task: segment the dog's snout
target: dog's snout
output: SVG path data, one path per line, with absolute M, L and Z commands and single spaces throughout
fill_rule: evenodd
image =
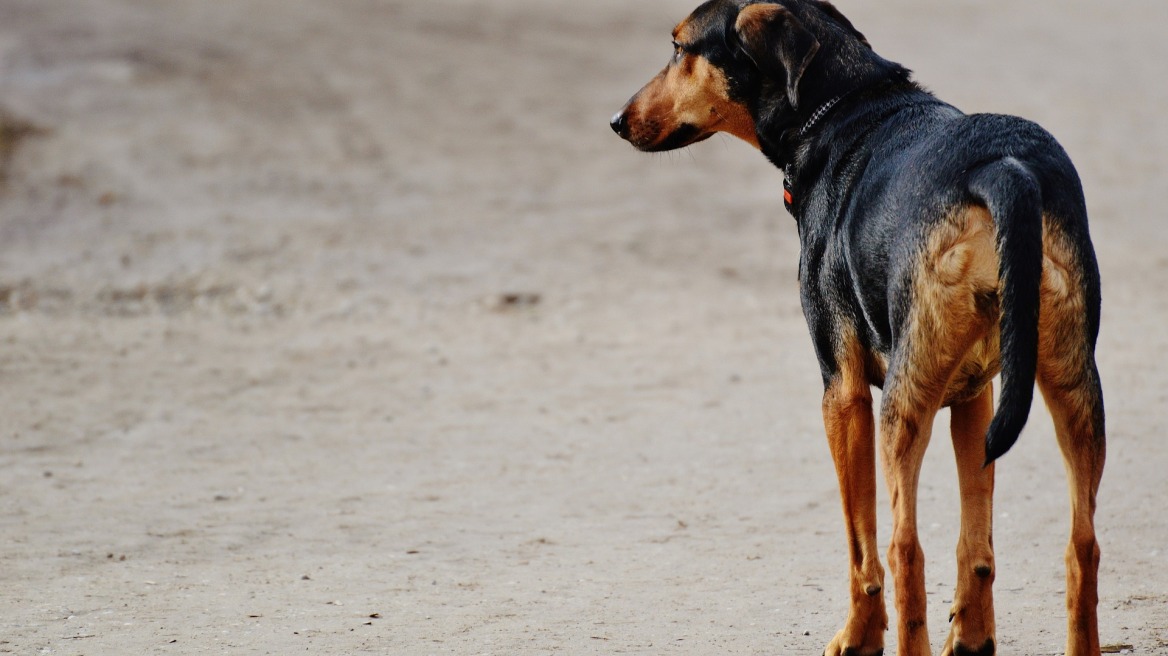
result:
M 610 121 L 610 126 L 616 134 L 623 138 L 627 138 L 629 133 L 629 126 L 626 110 L 622 110 L 613 115 Z

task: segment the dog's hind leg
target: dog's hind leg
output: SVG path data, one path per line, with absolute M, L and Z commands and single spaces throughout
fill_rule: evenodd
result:
M 1105 427 L 1102 390 L 1094 356 L 1094 344 L 1098 323 L 1098 280 L 1092 258 L 1081 258 L 1057 230 L 1048 229 L 1044 241 L 1045 252 L 1040 317 L 1038 384 L 1053 418 L 1057 437 L 1065 460 L 1071 503 L 1071 534 L 1066 553 L 1066 596 L 1068 623 L 1067 656 L 1097 656 L 1100 652 L 1096 611 L 1098 601 L 1097 578 L 1100 554 L 1094 527 L 1094 513 L 1105 457 Z
M 1089 373 L 1085 373 L 1081 388 L 1068 388 L 1040 379 L 1040 388 L 1053 417 L 1060 446 L 1064 455 L 1071 501 L 1071 534 L 1066 553 L 1066 597 L 1068 624 L 1067 656 L 1097 656 L 1100 652 L 1096 612 L 1098 600 L 1097 578 L 1100 556 L 1094 525 L 1096 502 L 1105 456 L 1105 442 L 1102 407 L 1098 376 L 1092 365 Z
M 983 466 L 985 459 L 985 435 L 993 415 L 992 385 L 987 385 L 981 394 L 970 400 L 955 404 L 951 407 L 951 431 L 956 460 L 961 499 L 960 533 L 957 548 L 957 582 L 953 606 L 950 612 L 951 630 L 941 656 L 993 656 L 995 648 L 995 631 L 992 589 L 995 568 L 992 541 L 992 500 L 994 484 L 994 465 Z
M 881 440 L 883 469 L 892 507 L 892 534 L 888 551 L 888 561 L 892 573 L 898 617 L 898 656 L 926 656 L 930 651 L 927 627 L 924 558 L 917 531 L 917 491 L 922 461 L 930 438 L 932 422 L 939 403 L 920 403 L 920 398 L 906 389 L 909 385 L 894 385 L 885 389 L 881 421 Z
M 825 656 L 871 656 L 882 653 L 887 620 L 883 596 L 884 572 L 880 563 L 876 538 L 876 477 L 874 423 L 870 386 L 864 376 L 863 356 L 853 340 L 848 340 L 851 347 L 842 359 L 840 370 L 827 385 L 823 399 L 823 415 L 830 448 L 837 472 L 845 521 L 850 561 L 849 577 L 850 607 L 846 623 L 825 649 Z
M 882 464 L 892 506 L 893 532 L 889 547 L 889 563 L 894 579 L 898 616 L 899 656 L 923 656 L 930 653 L 926 617 L 924 558 L 917 531 L 917 490 L 921 466 L 936 413 L 955 391 L 976 393 L 972 400 L 955 399 L 957 433 L 976 430 L 984 437 L 990 400 L 986 391 L 968 380 L 976 379 L 994 338 L 991 330 L 998 313 L 989 292 L 997 287 L 997 259 L 994 248 L 993 225 L 984 207 L 955 207 L 950 216 L 933 226 L 912 269 L 895 279 L 889 293 L 893 298 L 910 300 L 908 312 L 897 320 L 881 411 Z M 974 475 L 962 489 L 972 497 L 987 492 L 988 482 Z M 984 556 L 976 546 L 971 546 L 970 558 Z M 989 509 L 970 506 L 970 513 L 985 514 Z M 984 539 L 972 534 L 972 544 Z M 981 603 L 992 603 L 987 596 Z

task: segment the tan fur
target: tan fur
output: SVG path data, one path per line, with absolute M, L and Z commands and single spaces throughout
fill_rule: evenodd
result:
M 676 26 L 672 33 L 673 39 L 679 43 L 687 43 L 692 42 L 699 38 L 706 26 L 702 25 L 696 24 L 687 18 Z
M 992 550 L 989 545 L 988 495 L 992 490 L 992 473 L 982 473 L 985 429 L 992 415 L 991 380 L 999 369 L 998 259 L 991 216 L 980 206 L 958 208 L 932 230 L 922 250 L 913 281 L 913 303 L 903 344 L 905 351 L 886 388 L 881 420 L 882 462 L 893 508 L 893 531 L 888 554 L 899 610 L 898 633 L 903 653 L 929 653 L 923 553 L 920 546 L 916 522 L 917 483 L 935 412 L 943 406 L 953 406 L 953 433 L 963 494 L 962 540 L 959 544 L 959 560 L 967 570 L 959 574 L 953 630 L 949 640 L 975 649 L 994 636 L 989 582 L 977 573 L 988 566 L 992 577 Z
M 940 395 L 944 406 L 976 397 L 1000 370 L 998 290 L 998 263 L 992 219 L 984 207 L 970 206 L 955 212 L 932 233 L 922 254 L 922 263 L 914 284 L 914 305 L 909 329 L 919 350 L 911 357 L 921 391 L 930 395 Z M 945 390 L 932 389 L 943 381 Z
M 1044 256 L 1039 333 L 1038 385 L 1052 416 L 1067 472 L 1071 504 L 1071 534 L 1066 553 L 1066 596 L 1068 623 L 1067 656 L 1098 655 L 1100 648 L 1096 626 L 1097 576 L 1100 554 L 1093 522 L 1097 495 L 1105 459 L 1105 441 L 1101 391 L 1092 353 L 1088 349 L 1085 304 L 1076 254 L 1069 239 L 1053 228 L 1055 221 L 1045 221 Z
M 684 126 L 692 126 L 698 130 L 691 143 L 705 138 L 717 132 L 726 132 L 759 148 L 753 120 L 745 106 L 729 99 L 728 83 L 723 72 L 700 56 L 683 52 L 636 94 L 625 110 L 629 127 L 629 141 L 639 148 L 651 149 Z M 690 28 L 684 23 L 674 30 L 676 41 L 685 44 L 689 38 Z
M 845 627 L 835 636 L 825 653 L 831 656 L 840 654 L 845 646 L 860 646 L 864 653 L 873 653 L 882 648 L 888 620 L 883 598 L 884 571 L 880 563 L 876 539 L 876 492 L 874 426 L 871 389 L 866 376 L 867 358 L 854 334 L 844 335 L 839 374 L 826 389 L 823 399 L 823 414 L 829 445 L 838 476 L 850 554 L 850 609 Z
M 1076 256 L 1068 240 L 1051 227 L 1051 221 L 1045 221 L 1043 237 L 1044 254 L 1041 293 L 1041 305 L 1039 339 L 1040 362 L 1043 368 L 1038 374 L 1052 385 L 1068 387 L 1080 387 L 1079 373 L 1084 370 L 1090 354 L 1086 352 L 1082 334 L 1085 309 L 1081 290 L 1082 281 L 1075 263 Z
M 950 615 L 951 627 L 941 656 L 952 656 L 956 644 L 978 650 L 995 637 L 995 626 L 992 587 L 996 572 L 992 541 L 992 499 L 994 484 L 994 464 L 983 467 L 985 456 L 985 435 L 993 415 L 993 385 L 987 385 L 977 397 L 953 405 L 951 412 L 951 431 L 957 467 L 961 499 L 960 531 L 957 548 L 957 583 Z

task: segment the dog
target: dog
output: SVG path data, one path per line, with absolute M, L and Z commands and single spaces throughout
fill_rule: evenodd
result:
M 823 377 L 822 413 L 841 492 L 849 557 L 850 609 L 843 627 L 827 644 L 825 656 L 882 654 L 888 621 L 884 599 L 885 573 L 876 549 L 876 446 L 891 499 L 893 523 L 887 558 L 896 591 L 898 655 L 928 655 L 924 558 L 917 532 L 917 483 L 936 411 L 948 406 L 961 498 L 957 583 L 943 655 L 989 655 L 996 647 L 992 586 L 996 574 L 991 530 L 994 462 L 1014 444 L 1029 414 L 1036 382 L 1051 413 L 1068 474 L 1072 522 L 1066 555 L 1067 655 L 1100 654 L 1096 612 L 1099 552 L 1093 517 L 1105 458 L 1104 400 L 1094 354 L 1100 321 L 1100 280 L 1079 177 L 1063 147 L 1037 124 L 1012 116 L 962 113 L 913 82 L 909 69 L 881 57 L 843 14 L 826 0 L 709 0 L 673 29 L 673 58 L 610 121 L 615 132 L 642 152 L 679 149 L 724 131 L 754 146 L 784 173 L 784 204 L 796 221 L 800 244 L 799 283 L 801 302 Z M 873 413 L 871 387 L 883 389 L 878 418 Z M 995 412 L 992 379 L 1000 373 L 1001 391 Z

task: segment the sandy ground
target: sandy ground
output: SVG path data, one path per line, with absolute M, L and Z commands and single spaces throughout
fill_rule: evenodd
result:
M 818 372 L 797 306 L 795 226 L 781 208 L 779 174 L 746 145 L 718 138 L 678 155 L 637 154 L 608 131 L 607 118 L 669 57 L 669 28 L 692 7 L 680 2 L 485 0 L 185 0 L 0 0 L 0 108 L 31 129 L 10 153 L 0 212 L 0 652 L 20 654 L 658 654 L 819 654 L 846 611 L 846 556 L 833 470 L 820 426 Z M 1103 553 L 1100 617 L 1103 643 L 1140 654 L 1168 654 L 1167 412 L 1168 218 L 1163 210 L 1168 2 L 843 0 L 838 3 L 884 55 L 911 66 L 926 85 L 967 110 L 1018 113 L 1039 121 L 1058 136 L 1081 168 L 1106 287 L 1100 359 L 1109 405 L 1109 459 L 1097 516 Z M 996 524 L 999 641 L 1005 654 L 1060 654 L 1063 641 L 1063 552 L 1068 524 L 1062 467 L 1047 417 L 1037 404 L 1026 433 L 999 467 Z M 933 641 L 939 650 L 953 588 L 957 501 L 944 415 L 922 479 L 921 512 Z

